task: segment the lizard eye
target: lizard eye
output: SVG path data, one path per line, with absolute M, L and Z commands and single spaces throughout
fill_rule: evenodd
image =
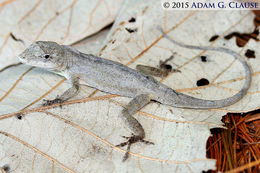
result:
M 51 56 L 48 54 L 47 54 L 43 56 L 45 57 L 43 58 L 47 59 Z

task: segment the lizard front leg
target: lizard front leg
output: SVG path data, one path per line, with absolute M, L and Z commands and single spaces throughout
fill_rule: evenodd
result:
M 127 150 L 123 158 L 123 162 L 124 161 L 129 157 L 129 153 L 131 145 L 134 143 L 139 142 L 143 142 L 147 144 L 152 144 L 154 143 L 144 140 L 145 134 L 144 130 L 142 126 L 132 115 L 149 103 L 151 100 L 151 95 L 146 94 L 143 94 L 139 95 L 129 102 L 126 106 L 122 111 L 121 116 L 124 122 L 127 126 L 133 132 L 132 135 L 133 136 L 128 137 L 122 136 L 128 140 L 116 146 L 121 147 L 127 145 Z
M 70 81 L 70 82 L 72 86 L 70 87 L 72 88 L 67 89 L 61 96 L 57 96 L 54 100 L 44 100 L 43 106 L 51 105 L 57 103 L 59 103 L 61 106 L 61 103 L 77 95 L 79 91 L 80 85 L 79 87 L 79 82 L 78 78 L 74 77 L 71 77 L 67 79 Z

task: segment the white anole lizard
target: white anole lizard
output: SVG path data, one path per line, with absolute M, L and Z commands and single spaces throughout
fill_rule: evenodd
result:
M 133 100 L 123 108 L 121 117 L 126 125 L 133 133 L 131 137 L 125 137 L 127 141 L 118 145 L 116 145 L 121 147 L 127 145 L 127 151 L 123 159 L 123 161 L 127 159 L 131 144 L 138 142 L 144 142 L 151 145 L 151 142 L 145 141 L 145 133 L 142 126 L 133 116 L 136 112 L 153 100 L 157 101 L 163 104 L 175 107 L 185 108 L 204 109 L 225 107 L 235 103 L 245 95 L 250 85 L 251 79 L 251 72 L 247 63 L 240 55 L 233 51 L 225 48 L 208 47 L 184 45 L 175 41 L 170 38 L 160 29 L 166 39 L 182 47 L 193 49 L 209 50 L 227 53 L 231 55 L 236 59 L 240 61 L 244 67 L 246 76 L 243 88 L 237 93 L 231 97 L 220 100 L 205 100 L 192 97 L 178 92 L 157 81 L 154 78 L 139 71 L 134 70 L 120 63 L 105 59 L 89 54 L 85 54 L 80 52 L 74 48 L 48 41 L 38 41 L 32 44 L 22 53 L 18 56 L 21 62 L 30 65 L 43 68 L 63 75 L 71 82 L 72 86 L 60 96 L 53 100 L 46 101 L 45 105 L 60 103 L 69 99 L 77 94 L 80 88 L 79 83 L 82 81 L 89 86 L 108 93 L 134 98 Z

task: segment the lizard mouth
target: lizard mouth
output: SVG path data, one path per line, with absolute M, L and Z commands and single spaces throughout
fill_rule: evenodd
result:
M 23 56 L 19 55 L 18 58 L 20 62 L 25 63 L 25 58 Z
M 28 64 L 28 63 L 25 57 L 19 56 L 18 57 L 19 61 L 24 64 Z

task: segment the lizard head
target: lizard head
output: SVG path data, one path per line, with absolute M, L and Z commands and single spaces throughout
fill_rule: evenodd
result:
M 18 57 L 22 63 L 29 65 L 43 68 L 48 69 L 57 69 L 62 62 L 62 60 L 64 56 L 64 51 L 61 45 L 58 44 L 54 42 L 48 41 L 38 41 L 32 44 L 19 55 Z

